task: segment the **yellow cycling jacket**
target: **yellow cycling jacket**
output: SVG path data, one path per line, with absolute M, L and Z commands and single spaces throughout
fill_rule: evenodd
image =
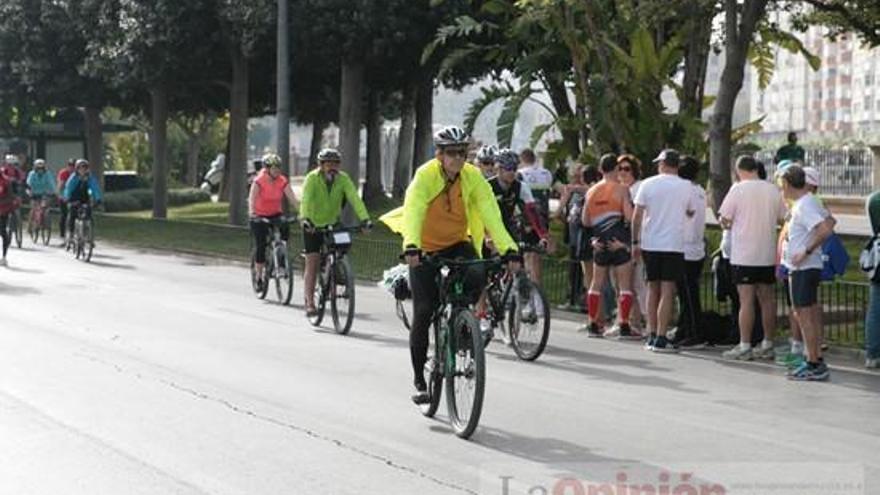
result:
M 484 233 L 488 231 L 500 254 L 510 250 L 517 251 L 517 246 L 504 226 L 498 205 L 490 186 L 476 166 L 466 163 L 460 172 L 461 188 L 468 224 L 468 229 L 477 254 L 482 252 Z M 403 235 L 403 247 L 412 245 L 421 248 L 422 229 L 425 223 L 428 206 L 442 192 L 446 184 L 440 160 L 432 159 L 418 168 L 412 181 L 407 189 L 403 206 L 383 215 L 380 219 L 394 231 Z

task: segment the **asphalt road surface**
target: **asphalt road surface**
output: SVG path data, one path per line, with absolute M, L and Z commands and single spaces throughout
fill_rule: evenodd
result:
M 517 361 L 511 350 L 493 342 L 489 349 L 487 396 L 480 427 L 469 442 L 456 438 L 446 423 L 444 402 L 436 420 L 423 418 L 409 400 L 411 381 L 406 333 L 396 319 L 390 296 L 370 285 L 358 286 L 359 313 L 350 337 L 308 326 L 301 307 L 302 285 L 298 280 L 292 308 L 257 300 L 250 291 L 246 267 L 225 261 L 142 252 L 100 245 L 91 264 L 77 262 L 57 248 L 10 249 L 9 266 L 0 272 L 0 494 L 514 494 L 734 493 L 781 494 L 880 494 L 880 374 L 835 369 L 830 383 L 789 383 L 779 369 L 768 365 L 719 362 L 714 351 L 671 356 L 646 353 L 638 344 L 586 339 L 572 322 L 555 321 L 547 351 L 536 364 Z

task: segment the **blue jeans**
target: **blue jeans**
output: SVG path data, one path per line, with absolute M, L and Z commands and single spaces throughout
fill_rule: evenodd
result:
M 866 351 L 868 359 L 880 358 L 880 283 L 871 283 L 870 290 L 870 294 L 865 323 Z

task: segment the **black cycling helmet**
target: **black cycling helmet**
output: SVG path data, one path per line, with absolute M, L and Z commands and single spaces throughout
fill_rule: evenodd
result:
M 515 151 L 505 148 L 498 151 L 494 157 L 495 161 L 502 169 L 511 170 L 515 170 L 518 166 L 520 162 L 519 155 Z
M 318 151 L 317 158 L 318 162 L 341 162 L 341 156 L 340 152 L 335 149 L 331 148 L 326 148 Z
M 480 147 L 476 154 L 475 159 L 479 162 L 490 162 L 494 163 L 495 157 L 498 153 L 498 148 L 494 145 L 485 145 Z
M 467 146 L 470 142 L 470 138 L 464 130 L 457 126 L 446 126 L 434 134 L 433 138 L 434 144 L 437 148 L 443 148 L 453 146 Z

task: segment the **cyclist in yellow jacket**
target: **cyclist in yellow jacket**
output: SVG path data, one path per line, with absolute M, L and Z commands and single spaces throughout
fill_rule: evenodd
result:
M 434 135 L 435 157 L 418 168 L 407 190 L 402 211 L 402 230 L 405 259 L 410 268 L 410 283 L 413 296 L 413 318 L 410 336 L 410 348 L 416 393 L 411 398 L 417 405 L 428 401 L 427 388 L 424 375 L 429 340 L 428 335 L 432 315 L 438 295 L 436 283 L 437 267 L 421 263 L 423 254 L 454 258 L 474 259 L 480 256 L 484 234 L 487 230 L 500 253 L 505 253 L 511 270 L 518 270 L 521 262 L 516 245 L 505 228 L 497 202 L 489 185 L 479 168 L 465 161 L 470 139 L 465 131 L 453 125 L 442 129 Z M 478 296 L 486 282 L 485 269 L 471 267 L 467 280 L 468 291 Z

